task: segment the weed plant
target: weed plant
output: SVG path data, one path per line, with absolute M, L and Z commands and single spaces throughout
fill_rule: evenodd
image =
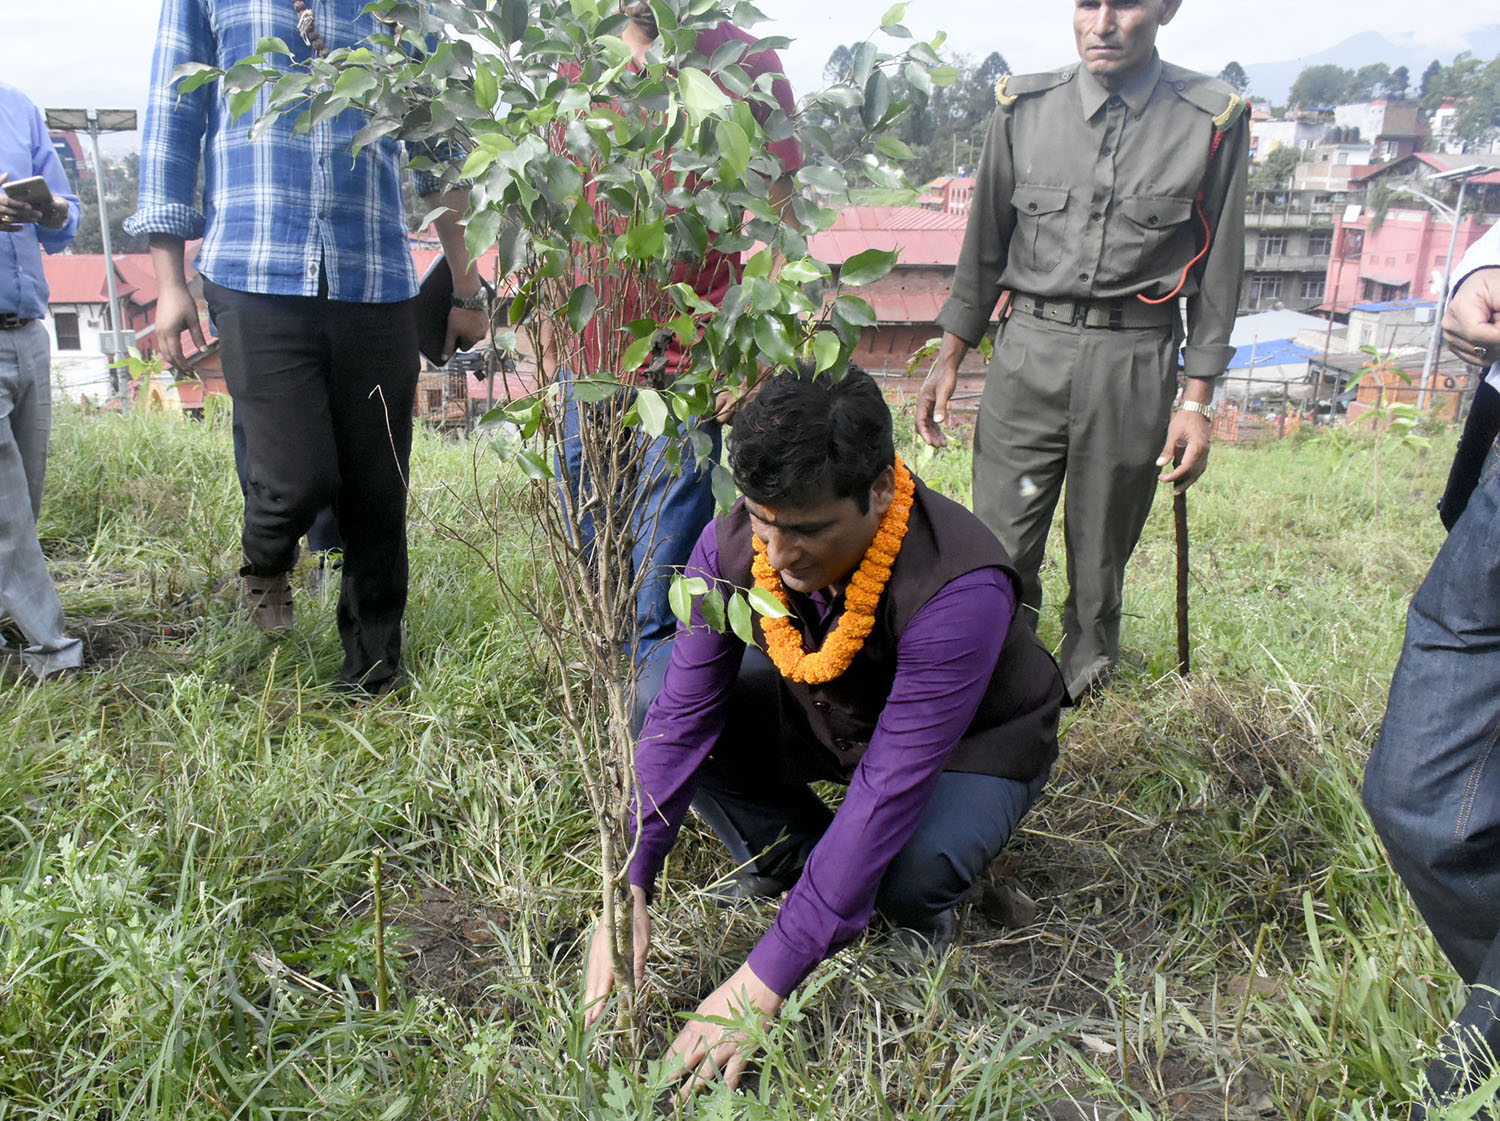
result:
M 239 514 L 226 417 L 92 416 L 60 411 L 41 533 L 89 664 L 84 675 L 36 688 L 12 658 L 0 672 L 0 1118 L 627 1118 L 653 1115 L 666 1079 L 607 1032 L 583 1033 L 578 1006 L 582 937 L 592 920 L 594 835 L 525 619 L 503 614 L 479 551 L 527 566 L 517 535 L 485 533 L 486 496 L 521 485 L 481 443 L 418 435 L 413 455 L 408 687 L 378 702 L 353 706 L 329 689 L 338 661 L 333 594 L 298 577 L 298 623 L 289 638 L 270 644 L 240 620 L 236 600 Z M 1358 802 L 1359 775 L 1400 643 L 1404 607 L 1442 538 L 1434 512 L 1452 439 L 1440 436 L 1428 453 L 1386 446 L 1376 493 L 1368 445 L 1295 442 L 1215 450 L 1208 475 L 1191 492 L 1194 677 L 1175 678 L 1171 507 L 1160 501 L 1127 576 L 1125 659 L 1113 689 L 1070 714 L 1052 787 L 996 870 L 1041 903 L 1035 923 L 1006 930 L 971 910 L 958 948 L 940 956 L 875 934 L 823 964 L 764 1036 L 765 1057 L 747 1090 L 705 1094 L 687 1116 L 767 1118 L 1402 1117 L 1415 1078 L 1462 991 L 1388 866 Z M 664 878 L 645 990 L 648 1055 L 659 1054 L 678 1022 L 747 952 L 774 914 L 768 906 L 723 911 L 697 887 L 726 870 L 723 849 L 691 820 Z M 907 444 L 908 461 L 933 484 L 966 499 L 970 461 L 962 450 L 929 458 Z M 1042 634 L 1056 643 L 1061 568 L 1049 560 Z M 384 907 L 377 917 L 372 880 L 377 852 Z

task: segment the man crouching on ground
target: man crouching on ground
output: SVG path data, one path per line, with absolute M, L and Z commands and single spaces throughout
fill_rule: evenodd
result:
M 714 827 L 739 869 L 737 889 L 743 896 L 787 894 L 774 923 L 738 970 L 705 1000 L 670 1049 L 694 1085 L 721 1075 L 735 1086 L 749 1058 L 733 1032 L 702 1019 L 731 1016 L 749 1006 L 768 1019 L 820 961 L 861 934 L 877 909 L 889 922 L 951 938 L 958 901 L 997 855 L 1041 791 L 1057 753 L 1058 712 L 1065 694 L 1057 667 L 1028 626 L 1013 626 L 1019 580 L 1003 547 L 972 514 L 915 479 L 895 454 L 890 411 L 873 379 L 854 368 L 840 380 L 804 372 L 779 374 L 739 412 L 732 429 L 730 465 L 744 498 L 702 533 L 686 569 L 720 588 L 761 586 L 783 601 L 791 616 L 755 619 L 756 649 L 706 626 L 698 610 L 680 632 L 636 749 L 640 836 L 631 868 L 638 975 L 651 937 L 648 909 L 656 879 L 690 804 Z M 595 930 L 586 973 L 587 1022 L 596 1022 L 612 984 L 607 936 Z M 835 814 L 810 788 L 819 779 L 848 784 L 848 794 Z

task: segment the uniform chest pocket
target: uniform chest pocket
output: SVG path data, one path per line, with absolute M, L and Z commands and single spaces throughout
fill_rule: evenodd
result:
M 1066 187 L 1020 184 L 1013 192 L 1012 203 L 1017 216 L 1016 247 L 1021 251 L 1021 265 L 1043 272 L 1054 270 L 1061 261 L 1066 243 L 1069 193 Z
M 1119 201 L 1118 212 L 1128 220 L 1118 226 L 1120 258 L 1130 263 L 1130 276 L 1137 278 L 1146 275 L 1164 274 L 1172 269 L 1180 269 L 1195 252 L 1191 235 L 1192 199 L 1172 196 L 1130 196 Z M 1181 246 L 1172 244 L 1180 238 Z M 1186 255 L 1176 259 L 1185 250 Z

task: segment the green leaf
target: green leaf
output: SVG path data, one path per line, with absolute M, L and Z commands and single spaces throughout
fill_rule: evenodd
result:
M 377 79 L 367 71 L 362 69 L 350 69 L 343 72 L 335 83 L 334 92 L 338 95 L 352 99 L 358 99 L 363 97 L 377 86 Z
M 742 276 L 753 278 L 758 277 L 762 278 L 769 277 L 772 264 L 772 254 L 769 248 L 765 248 L 755 254 L 745 263 Z
M 876 142 L 877 149 L 884 154 L 894 159 L 903 160 L 915 158 L 915 153 L 903 142 L 895 137 L 886 136 L 879 138 Z
M 468 218 L 465 226 L 464 241 L 472 260 L 476 261 L 495 243 L 500 227 L 501 215 L 498 210 L 486 209 Z
M 756 320 L 754 331 L 755 341 L 762 357 L 774 366 L 787 367 L 795 365 L 795 353 L 786 328 L 780 319 L 773 315 L 763 315 Z
M 716 125 L 715 134 L 722 163 L 736 181 L 742 181 L 747 171 L 750 157 L 750 148 L 749 141 L 743 129 L 737 124 L 731 121 L 721 121 Z
M 498 102 L 498 83 L 495 73 L 488 65 L 481 62 L 476 67 L 474 78 L 474 94 L 476 103 L 480 109 L 488 114 Z
M 845 261 L 840 272 L 840 283 L 852 286 L 861 286 L 872 282 L 886 275 L 897 264 L 898 250 L 888 250 L 869 249 L 856 254 Z
M 862 120 L 866 128 L 873 130 L 882 121 L 890 107 L 892 98 L 890 80 L 883 71 L 877 70 L 871 74 L 864 90 L 864 101 L 861 111 Z
M 957 68 L 947 65 L 933 67 L 930 71 L 930 76 L 933 83 L 940 87 L 945 87 L 954 83 L 960 75 Z
M 715 631 L 722 634 L 726 625 L 726 612 L 723 594 L 716 589 L 710 589 L 702 597 L 699 602 L 699 609 L 705 623 Z
M 627 373 L 632 372 L 640 367 L 650 355 L 652 339 L 648 336 L 636 340 L 627 348 L 622 357 L 623 372 Z
M 554 471 L 549 460 L 531 449 L 522 447 L 515 450 L 514 457 L 528 478 L 534 480 L 548 480 L 554 478 Z
M 734 503 L 739 495 L 731 473 L 721 464 L 716 463 L 711 466 L 710 474 L 711 488 L 717 507 L 722 511 L 727 511 Z
M 182 94 L 190 93 L 202 86 L 217 80 L 222 75 L 219 69 L 208 64 L 192 62 L 180 65 L 174 68 L 170 82 L 177 84 L 177 93 Z
M 721 113 L 731 105 L 730 99 L 709 76 L 700 69 L 685 67 L 678 73 L 677 80 L 678 94 L 694 125 L 707 118 Z
M 508 44 L 520 41 L 524 36 L 527 28 L 529 16 L 529 5 L 527 0 L 502 0 L 500 7 L 501 20 L 500 25 Z
M 882 28 L 888 28 L 898 24 L 904 19 L 909 3 L 902 2 L 894 5 L 883 15 L 881 22 Z
M 865 41 L 858 44 L 854 51 L 848 80 L 850 84 L 857 88 L 863 88 L 870 78 L 877 55 L 877 50 L 873 42 Z
M 728 616 L 731 629 L 746 645 L 755 645 L 752 614 L 752 610 L 744 593 L 737 590 L 728 601 Z
M 779 618 L 790 616 L 790 612 L 774 594 L 761 587 L 757 586 L 748 591 L 748 600 L 751 607 L 758 613 L 764 616 Z
M 818 267 L 818 263 L 811 259 L 804 259 L 786 264 L 780 274 L 780 279 L 798 284 L 809 283 L 821 279 L 824 274 Z
M 849 324 L 859 327 L 873 327 L 877 321 L 873 308 L 866 300 L 847 295 L 838 297 L 834 304 L 834 315 Z
M 628 230 L 625 241 L 626 254 L 636 261 L 650 261 L 661 255 L 665 247 L 666 239 L 665 220 L 660 219 L 656 221 L 634 226 Z
M 568 392 L 576 401 L 586 404 L 595 404 L 607 399 L 616 393 L 620 389 L 619 384 L 604 378 L 595 378 L 591 379 L 577 379 L 570 382 Z
M 909 85 L 924 97 L 931 98 L 933 91 L 933 84 L 927 69 L 918 63 L 912 62 L 906 65 L 903 72 Z
M 836 195 L 846 191 L 847 183 L 842 169 L 823 165 L 813 164 L 804 166 L 797 174 L 796 178 L 803 185 L 815 188 L 829 194 Z
M 570 295 L 566 310 L 566 315 L 569 326 L 575 332 L 581 332 L 594 315 L 598 305 L 598 297 L 592 285 L 582 284 L 575 288 Z
M 262 37 L 257 44 L 253 53 L 260 55 L 269 55 L 278 54 L 288 56 L 292 53 L 285 42 L 281 38 L 273 36 Z
M 692 597 L 687 588 L 688 580 L 681 576 L 674 576 L 670 582 L 669 587 L 669 604 L 674 615 L 684 624 L 690 624 L 693 604 Z
M 253 108 L 258 93 L 255 89 L 237 91 L 229 96 L 228 101 L 229 112 L 232 119 L 238 119 Z
M 815 359 L 815 372 L 820 373 L 832 367 L 839 357 L 841 346 L 839 339 L 832 331 L 820 331 L 812 338 L 812 346 Z
M 636 399 L 636 409 L 641 419 L 641 427 L 653 437 L 666 433 L 670 418 L 669 407 L 658 391 L 648 388 L 643 388 L 638 391 Z

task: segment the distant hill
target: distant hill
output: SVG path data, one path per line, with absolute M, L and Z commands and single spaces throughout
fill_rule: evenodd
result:
M 1257 98 L 1266 98 L 1278 105 L 1284 104 L 1291 86 L 1300 72 L 1308 66 L 1331 63 L 1350 69 L 1382 61 L 1394 69 L 1405 64 L 1411 74 L 1414 93 L 1423 72 L 1435 57 L 1446 65 L 1463 49 L 1486 61 L 1500 54 L 1500 23 L 1478 28 L 1464 36 L 1462 46 L 1436 47 L 1411 35 L 1388 37 L 1372 30 L 1357 34 L 1328 49 L 1292 60 L 1244 65 L 1251 84 L 1250 93 Z

